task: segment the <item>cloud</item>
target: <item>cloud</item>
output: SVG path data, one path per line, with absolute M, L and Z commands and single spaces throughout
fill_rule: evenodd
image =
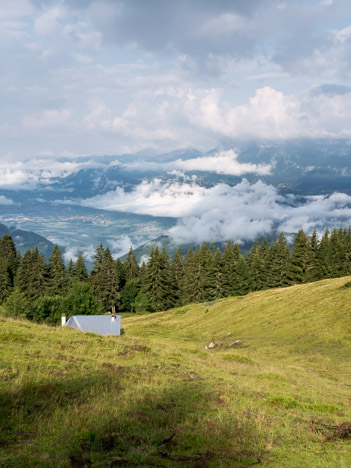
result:
M 198 205 L 196 214 L 181 219 L 169 232 L 171 236 L 177 243 L 202 242 L 211 240 L 224 242 L 230 239 L 236 242 L 241 242 L 247 240 L 253 240 L 259 236 L 271 233 L 273 228 L 286 233 L 287 235 L 294 234 L 301 228 L 310 233 L 315 227 L 320 228 L 344 225 L 349 226 L 351 219 L 351 196 L 339 193 L 335 193 L 329 196 L 315 197 L 311 199 L 307 198 L 300 205 L 293 196 L 279 196 L 275 188 L 267 186 L 260 182 L 250 185 L 246 180 L 241 183 L 229 189 L 225 195 L 219 190 L 213 191 L 202 205 Z M 206 205 L 208 209 L 204 209 Z
M 56 129 L 61 127 L 65 127 L 69 125 L 71 118 L 73 112 L 69 109 L 63 109 L 61 110 L 53 109 L 43 111 L 40 115 L 27 115 L 23 117 L 22 122 L 23 126 L 29 128 L 37 130 L 44 130 L 50 128 Z
M 170 229 L 169 233 L 176 243 L 212 241 L 224 241 L 231 239 L 235 241 L 252 240 L 261 235 L 270 233 L 274 228 L 288 233 L 295 233 L 301 227 L 309 232 L 315 226 L 348 224 L 351 220 L 351 196 L 340 193 L 335 193 L 329 196 L 309 197 L 300 202 L 292 195 L 281 196 L 276 188 L 261 181 L 251 184 L 246 179 L 234 186 L 219 184 L 209 188 L 202 187 L 194 183 L 164 182 L 158 179 L 148 182 L 144 182 L 128 193 L 118 187 L 115 192 L 111 192 L 83 201 L 81 205 L 108 210 L 167 217 L 180 218 L 175 226 Z
M 265 175 L 270 174 L 272 168 L 271 165 L 265 164 L 239 163 L 237 160 L 238 155 L 232 150 L 228 150 L 219 152 L 210 156 L 205 156 L 191 159 L 183 160 L 180 159 L 169 163 L 159 163 L 142 161 L 140 162 L 135 162 L 127 165 L 128 169 L 139 170 L 158 170 L 171 171 L 176 175 L 177 171 L 191 171 L 212 172 L 219 174 L 238 176 L 249 173 L 253 173 L 261 175 Z M 179 175 L 183 174 L 180 172 Z
M 15 203 L 14 201 L 10 199 L 3 195 L 0 195 L 0 205 L 14 205 Z
M 56 7 L 47 11 L 36 18 L 34 23 L 35 31 L 37 35 L 44 36 L 54 33 L 58 26 L 58 20 L 63 17 L 64 13 L 62 9 L 58 7 Z
M 40 158 L 25 161 L 7 162 L 0 163 L 0 187 L 10 189 L 30 189 L 40 185 L 46 186 L 52 184 L 56 178 L 63 178 L 82 169 L 95 168 L 101 168 L 106 167 L 102 164 L 93 160 L 82 162 L 73 160 L 71 161 L 63 161 L 47 158 Z M 69 204 L 70 200 L 64 203 Z
M 206 151 L 229 139 L 265 139 L 343 137 L 350 137 L 350 106 L 348 88 L 351 75 L 351 41 L 350 28 L 345 20 L 351 13 L 350 1 L 346 0 L 327 1 L 299 0 L 288 2 L 269 0 L 234 1 L 228 0 L 203 0 L 168 2 L 161 0 L 17 0 L 2 0 L 0 7 L 0 52 L 3 65 L 0 90 L 0 128 L 2 147 L 0 158 L 10 152 L 22 159 L 50 151 L 54 154 L 112 154 L 137 151 L 147 146 L 164 152 L 182 146 L 194 146 Z M 336 99 L 343 93 L 345 101 Z M 308 90 L 320 88 L 314 94 Z
M 17 18 L 26 16 L 32 14 L 34 10 L 29 0 L 2 0 L 0 7 L 0 19 L 5 18 Z
M 81 202 L 82 206 L 104 209 L 110 211 L 132 212 L 138 214 L 151 214 L 152 216 L 171 217 L 177 218 L 182 216 L 191 212 L 193 206 L 205 196 L 206 189 L 195 184 L 184 184 L 170 181 L 165 183 L 160 179 L 155 179 L 151 181 L 144 181 L 130 192 L 126 192 L 122 187 L 117 187 L 115 191 L 111 192 L 88 199 Z
M 120 257 L 128 253 L 130 249 L 131 248 L 135 248 L 136 246 L 132 241 L 130 237 L 126 235 L 117 240 L 110 240 L 108 241 L 112 254 L 115 259 Z

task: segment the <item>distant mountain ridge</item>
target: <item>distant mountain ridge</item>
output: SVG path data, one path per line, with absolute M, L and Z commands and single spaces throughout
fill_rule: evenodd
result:
M 17 228 L 13 226 L 8 227 L 3 224 L 0 224 L 0 238 L 7 234 L 11 235 L 16 245 L 16 248 L 22 253 L 29 249 L 32 249 L 38 246 L 40 252 L 46 256 L 47 258 L 51 255 L 54 245 L 51 241 L 40 235 L 30 231 L 25 231 Z

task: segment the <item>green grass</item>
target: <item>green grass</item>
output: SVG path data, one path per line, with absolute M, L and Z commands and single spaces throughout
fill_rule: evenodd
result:
M 105 337 L 81 333 L 69 328 L 54 328 L 0 317 L 0 467 L 136 466 L 203 467 L 245 467 L 256 464 L 268 467 L 351 467 L 351 437 L 340 425 L 351 420 L 351 289 L 345 286 L 350 277 L 250 294 L 246 297 L 224 299 L 210 303 L 193 305 L 155 314 L 122 318 L 123 336 Z M 215 343 L 215 349 L 204 349 L 211 342 Z

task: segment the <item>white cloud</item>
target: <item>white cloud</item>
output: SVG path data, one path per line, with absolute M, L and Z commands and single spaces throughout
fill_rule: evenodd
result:
M 25 189 L 32 188 L 38 185 L 48 185 L 52 184 L 54 178 L 63 178 L 81 169 L 94 168 L 101 168 L 105 167 L 103 164 L 93 161 L 80 162 L 76 161 L 63 161 L 47 158 L 39 158 L 30 160 L 13 162 L 6 162 L 0 163 L 0 187 L 14 189 Z M 72 203 L 69 201 L 65 201 L 66 204 Z
M 62 127 L 67 127 L 70 123 L 72 115 L 72 111 L 69 109 L 64 109 L 60 110 L 56 109 L 50 109 L 44 111 L 40 114 L 25 115 L 22 120 L 23 126 L 32 129 L 39 130 L 43 130 L 51 128 L 56 129 Z
M 197 213 L 182 219 L 170 230 L 170 234 L 176 242 L 181 243 L 210 241 L 225 241 L 229 239 L 240 242 L 244 240 L 253 240 L 259 236 L 269 234 L 274 227 L 288 234 L 296 233 L 301 227 L 307 232 L 311 232 L 314 227 L 349 225 L 351 218 L 351 197 L 345 194 L 335 193 L 329 196 L 322 196 L 304 200 L 298 207 L 293 196 L 280 197 L 274 187 L 265 185 L 260 182 L 250 185 L 245 179 L 242 183 L 228 189 L 225 195 L 219 190 L 213 191 L 203 202 L 196 207 Z
M 351 219 L 351 197 L 345 194 L 335 193 L 329 196 L 307 198 L 299 205 L 293 195 L 281 196 L 275 187 L 259 181 L 251 185 L 246 179 L 233 187 L 225 184 L 219 184 L 210 188 L 205 188 L 193 183 L 163 182 L 157 179 L 150 182 L 144 182 L 129 193 L 120 188 L 115 191 L 83 201 L 81 205 L 109 210 L 168 217 L 181 218 L 168 234 L 178 243 L 216 241 L 255 239 L 259 235 L 270 233 L 274 227 L 287 233 L 294 233 L 301 227 L 308 231 L 315 226 L 348 224 Z
M 150 214 L 154 216 L 169 217 L 180 217 L 191 212 L 193 206 L 201 200 L 206 195 L 206 189 L 194 184 L 186 184 L 170 182 L 163 182 L 159 179 L 155 179 L 149 182 L 144 181 L 130 192 L 126 192 L 123 188 L 117 187 L 115 191 L 111 192 L 88 199 L 81 202 L 83 206 L 99 208 L 111 211 L 131 212 L 138 214 Z
M 58 20 L 64 16 L 64 12 L 62 8 L 56 7 L 52 9 L 45 12 L 35 19 L 34 25 L 36 34 L 40 36 L 45 36 L 51 34 L 55 32 L 58 26 Z
M 1 0 L 0 9 L 0 18 L 14 18 L 23 17 L 32 14 L 34 10 L 29 0 Z
M 298 138 L 347 138 L 351 136 L 351 94 L 345 91 L 343 95 L 322 92 L 316 93 L 310 90 L 297 94 L 288 95 L 271 87 L 267 86 L 256 90 L 255 94 L 245 103 L 238 105 L 231 105 L 219 89 L 203 89 L 167 88 L 138 95 L 121 115 L 115 116 L 112 109 L 101 102 L 85 117 L 84 122 L 88 130 L 98 133 L 102 132 L 132 141 L 137 140 L 143 146 L 149 146 L 153 143 L 157 146 L 167 145 L 174 150 L 181 140 L 183 146 L 193 146 L 203 149 L 215 146 L 223 139 L 242 140 L 286 140 Z M 216 172 L 232 174 L 250 172 L 267 173 L 269 168 L 238 165 L 233 156 L 221 154 L 216 161 L 210 157 L 202 160 L 203 166 L 212 170 L 218 164 Z M 192 170 L 190 166 L 199 167 L 198 160 L 185 162 L 173 163 L 169 169 Z M 220 171 L 220 167 L 227 168 Z
M 183 176 L 183 173 L 178 171 L 198 171 L 213 172 L 219 174 L 238 176 L 245 174 L 252 173 L 263 175 L 270 174 L 272 168 L 271 165 L 265 164 L 240 163 L 237 160 L 238 155 L 232 150 L 226 150 L 207 156 L 184 160 L 181 159 L 167 163 L 162 163 L 143 161 L 138 161 L 127 165 L 128 169 L 141 170 L 163 170 L 176 175 Z
M 10 199 L 3 195 L 0 195 L 0 205 L 14 205 L 15 203 L 14 201 Z
M 130 237 L 126 235 L 117 240 L 109 240 L 108 242 L 110 246 L 112 254 L 115 259 L 124 255 L 128 253 L 131 247 L 134 249 L 136 246 L 132 241 Z

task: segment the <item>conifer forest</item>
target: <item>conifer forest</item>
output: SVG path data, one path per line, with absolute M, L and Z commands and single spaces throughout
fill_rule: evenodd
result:
M 269 243 L 265 237 L 262 241 L 256 241 L 247 255 L 242 254 L 238 243 L 228 242 L 223 252 L 206 242 L 197 249 L 190 248 L 183 258 L 180 248 L 171 260 L 165 249 L 161 250 L 157 247 L 151 249 L 148 261 L 139 266 L 131 248 L 124 261 L 113 259 L 110 249 L 101 244 L 97 247 L 92 270 L 89 274 L 81 252 L 76 261 L 70 260 L 67 266 L 57 244 L 47 262 L 37 248 L 29 249 L 21 256 L 17 250 L 11 235 L 4 235 L 0 242 L 0 302 L 8 316 L 26 318 L 33 321 L 54 325 L 58 323 L 63 312 L 68 316 L 75 315 L 123 312 L 150 313 L 196 302 L 212 301 L 224 297 L 245 295 L 250 292 L 316 281 L 321 279 L 339 277 L 351 274 L 351 228 L 335 228 L 330 232 L 327 228 L 320 238 L 315 230 L 310 237 L 301 228 L 296 236 L 291 249 L 283 232 L 276 241 Z

